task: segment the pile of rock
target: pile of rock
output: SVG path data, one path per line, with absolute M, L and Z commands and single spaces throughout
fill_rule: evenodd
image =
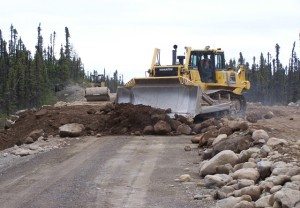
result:
M 193 125 L 193 120 L 180 115 L 175 114 L 175 118 L 171 118 L 166 114 L 154 114 L 152 115 L 151 116 L 151 120 L 154 125 L 147 125 L 143 130 L 143 134 L 152 134 L 165 135 L 169 134 L 176 135 L 184 134 L 185 135 L 189 135 L 193 133 L 192 129 Z
M 218 201 L 216 206 L 224 208 L 228 207 L 232 208 L 243 207 L 300 207 L 300 169 L 299 158 L 289 158 L 289 162 L 283 162 L 282 159 L 288 154 L 281 154 L 275 149 L 281 146 L 295 146 L 295 144 L 291 144 L 285 140 L 272 137 L 270 139 L 267 132 L 263 130 L 253 130 L 249 129 L 247 123 L 243 121 L 229 121 L 224 119 L 214 127 L 209 127 L 214 130 L 203 131 L 202 135 L 194 137 L 192 142 L 198 142 L 201 147 L 205 146 L 209 147 L 201 153 L 204 160 L 200 165 L 199 173 L 203 180 L 203 184 L 208 188 L 216 188 L 215 197 Z M 209 122 L 216 122 L 212 120 Z

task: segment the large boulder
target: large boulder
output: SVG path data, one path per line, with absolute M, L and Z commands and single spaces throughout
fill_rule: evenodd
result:
M 235 133 L 235 134 L 230 135 L 227 139 L 222 140 L 215 144 L 213 148 L 215 154 L 224 150 L 231 150 L 237 153 L 241 152 L 243 150 L 247 149 L 251 146 L 252 142 L 252 140 L 251 135 L 245 134 L 244 133 L 240 134 Z
M 84 129 L 84 125 L 83 124 L 73 123 L 69 123 L 71 124 L 66 124 L 60 127 L 59 128 L 59 135 L 62 137 L 76 137 L 81 135 Z
M 165 135 L 171 132 L 171 128 L 169 124 L 165 121 L 161 120 L 157 122 L 154 126 L 154 131 L 156 134 Z
M 281 190 L 275 193 L 274 197 L 275 201 L 280 202 L 278 203 L 282 205 L 282 207 L 292 208 L 293 207 L 300 207 L 300 192 L 299 190 L 295 190 L 287 188 L 282 188 Z
M 232 177 L 235 179 L 247 179 L 251 180 L 256 181 L 258 180 L 260 176 L 258 171 L 256 169 L 252 168 L 242 168 L 244 169 L 240 169 L 236 171 L 232 174 Z
M 224 174 L 217 174 L 213 175 L 206 175 L 204 178 L 204 182 L 206 187 L 219 187 L 223 186 L 229 182 L 232 181 L 232 177 L 228 175 Z
M 205 164 L 201 166 L 200 173 L 203 176 L 211 174 L 215 174 L 217 166 L 224 165 L 228 163 L 232 165 L 235 165 L 238 160 L 238 158 L 236 154 L 233 151 L 229 150 L 224 150 L 216 155 L 208 161 L 205 161 Z
M 190 127 L 186 124 L 181 124 L 177 127 L 177 131 L 178 133 L 187 135 L 191 134 L 192 131 Z

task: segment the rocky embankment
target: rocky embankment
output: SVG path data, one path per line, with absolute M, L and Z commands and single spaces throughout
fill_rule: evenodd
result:
M 196 195 L 194 199 L 208 200 L 212 198 L 218 200 L 216 206 L 224 208 L 253 207 L 300 207 L 300 140 L 295 139 L 287 140 L 270 136 L 264 129 L 254 129 L 245 119 L 230 119 L 224 118 L 217 120 L 212 118 L 198 125 L 199 129 L 202 133 L 191 139 L 192 143 L 198 144 L 199 154 L 203 160 L 200 164 L 199 173 L 201 180 L 200 185 L 205 188 L 214 190 L 214 194 L 203 196 Z M 186 152 L 191 149 L 185 147 Z

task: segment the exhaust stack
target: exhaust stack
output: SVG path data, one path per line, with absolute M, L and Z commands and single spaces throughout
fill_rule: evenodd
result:
M 175 45 L 173 46 L 174 50 L 172 52 L 172 65 L 176 65 L 177 51 L 177 45 Z

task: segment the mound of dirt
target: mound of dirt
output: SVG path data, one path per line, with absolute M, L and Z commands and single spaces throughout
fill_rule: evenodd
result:
M 39 129 L 42 129 L 45 133 L 44 137 L 51 135 L 58 135 L 59 127 L 65 124 L 74 123 L 83 124 L 85 128 L 82 135 L 95 135 L 100 132 L 103 135 L 137 134 L 141 133 L 146 126 L 153 125 L 159 120 L 168 120 L 169 118 L 164 110 L 152 108 L 149 106 L 126 104 L 116 104 L 108 103 L 107 105 L 103 106 L 82 105 L 78 106 L 59 106 L 61 107 L 46 106 L 38 110 L 28 110 L 19 114 L 19 118 L 9 129 L 0 131 L 0 150 L 10 147 L 16 144 L 20 144 L 24 143 L 32 131 Z

